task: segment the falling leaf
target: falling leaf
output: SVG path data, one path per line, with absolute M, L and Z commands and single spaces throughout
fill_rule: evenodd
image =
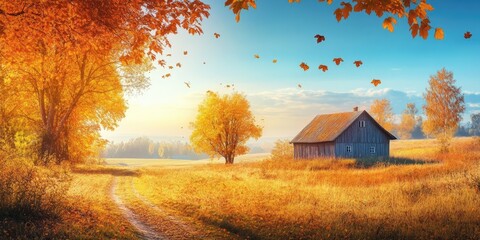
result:
M 374 78 L 371 82 L 376 88 L 380 83 L 381 85 L 381 80 L 375 79 Z
M 165 77 L 165 75 L 160 76 L 162 77 L 163 80 Z
M 362 61 L 358 60 L 353 63 L 357 66 L 355 67 L 359 67 L 364 63 Z
M 207 90 L 206 93 L 208 94 L 212 94 L 214 93 L 210 90 Z
M 206 64 L 206 62 L 203 62 L 203 64 Z
M 186 55 L 188 54 L 188 51 L 184 51 L 183 54 Z
M 190 82 L 184 82 L 185 85 L 189 88 L 190 88 Z
M 334 58 L 333 61 L 334 63 L 335 61 L 336 65 L 340 65 L 340 63 L 344 61 L 342 58 Z
M 306 71 L 310 68 L 309 67 L 306 63 L 302 62 L 299 66 L 305 71 Z
M 181 68 L 181 63 L 176 63 L 176 66 L 179 68 Z
M 387 29 L 391 32 L 395 31 L 394 30 L 394 29 L 393 25 L 397 23 L 397 20 L 396 19 L 392 17 L 389 17 L 385 19 L 383 23 L 383 28 Z
M 227 83 L 226 87 L 229 88 L 232 86 L 228 84 Z
M 273 59 L 272 63 L 273 61 L 273 63 L 277 63 L 277 59 Z
M 169 57 L 173 56 L 170 54 L 165 55 L 168 57 Z
M 317 44 L 323 41 L 325 41 L 325 37 L 321 35 L 318 34 L 313 37 L 317 39 Z
M 166 78 L 167 76 L 167 78 L 171 76 L 170 72 L 169 74 L 168 72 L 165 76 Z
M 171 69 L 175 68 L 172 66 L 167 67 L 170 69 Z
M 217 38 L 217 40 L 220 36 L 220 34 L 216 33 L 214 33 L 215 38 Z
M 257 59 L 259 59 L 261 57 L 257 54 L 256 54 L 253 56 Z
M 472 34 L 468 31 L 464 34 L 464 38 L 466 39 L 470 39 L 472 36 Z
M 300 84 L 296 85 L 300 88 L 302 88 L 302 85 Z
M 435 31 L 434 38 L 438 40 L 443 40 L 444 38 L 444 32 L 442 28 L 436 28 Z
M 328 66 L 324 65 L 319 65 L 318 69 L 323 70 L 321 71 L 326 72 L 328 70 Z

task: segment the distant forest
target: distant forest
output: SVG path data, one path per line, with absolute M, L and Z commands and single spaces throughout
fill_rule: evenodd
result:
M 143 158 L 158 159 L 162 158 L 177 159 L 201 159 L 208 158 L 207 154 L 200 154 L 195 152 L 191 146 L 187 143 L 179 141 L 163 141 L 157 142 L 145 137 L 140 137 L 138 138 L 132 139 L 126 142 L 114 143 L 108 145 L 102 155 L 102 157 L 109 158 Z
M 199 159 L 204 159 L 209 157 L 208 155 L 195 152 L 189 143 L 178 141 L 154 141 L 146 137 L 141 137 L 132 139 L 126 142 L 114 143 L 108 144 L 101 156 L 105 158 L 136 158 L 159 159 L 163 158 L 174 159 L 190 159 L 194 160 Z M 249 153 L 258 153 L 267 152 L 267 151 L 257 146 L 249 146 L 251 149 Z

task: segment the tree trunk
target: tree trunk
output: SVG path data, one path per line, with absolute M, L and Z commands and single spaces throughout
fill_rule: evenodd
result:
M 39 164 L 45 165 L 50 161 L 52 157 L 55 157 L 55 147 L 56 143 L 54 134 L 53 133 L 49 131 L 44 131 L 46 132 L 42 133 L 40 150 L 38 158 Z
M 233 164 L 234 162 L 234 156 L 232 155 L 227 155 L 226 157 L 225 155 L 226 163 L 227 164 Z

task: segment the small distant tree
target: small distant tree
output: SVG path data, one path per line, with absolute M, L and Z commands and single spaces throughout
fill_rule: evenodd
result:
M 448 147 L 451 139 L 454 135 L 462 118 L 461 114 L 465 111 L 464 97 L 460 88 L 455 86 L 455 81 L 452 73 L 443 68 L 442 70 L 438 71 L 436 75 L 431 76 L 429 82 L 429 87 L 424 95 L 426 103 L 423 108 L 427 118 L 423 124 L 423 130 L 427 135 L 436 137 L 440 143 L 442 152 L 448 151 Z
M 401 139 L 409 139 L 412 137 L 412 133 L 414 130 L 417 122 L 416 121 L 416 116 L 418 112 L 418 111 L 414 103 L 408 103 L 406 108 L 401 117 L 401 121 L 398 127 L 398 134 Z
M 480 113 L 476 113 L 471 115 L 471 126 L 469 130 L 470 135 L 476 136 L 480 136 Z
M 275 144 L 273 150 L 272 148 L 271 155 L 272 159 L 285 159 L 292 158 L 294 153 L 294 148 L 292 143 L 291 145 L 288 139 L 279 139 L 277 140 L 276 140 L 274 144 Z
M 422 116 L 418 115 L 415 119 L 416 120 L 416 124 L 412 133 L 412 138 L 415 139 L 422 139 L 426 137 L 423 132 L 422 127 L 423 123 L 423 119 Z
M 382 99 L 378 100 L 377 98 L 372 104 L 370 108 L 370 113 L 375 120 L 384 128 L 388 131 L 392 131 L 394 127 L 394 122 L 393 124 L 394 117 L 391 105 L 389 100 L 387 99 Z
M 191 124 L 193 131 L 190 140 L 195 151 L 207 153 L 210 157 L 221 156 L 225 158 L 226 164 L 233 164 L 236 156 L 247 153 L 249 149 L 246 145 L 247 140 L 251 138 L 258 139 L 262 133 L 262 127 L 255 124 L 255 119 L 250 110 L 250 104 L 243 94 L 236 93 L 221 95 L 209 91 L 203 102 L 199 105 L 198 112 L 195 121 Z
M 165 150 L 164 146 L 162 146 L 159 144 L 157 152 L 159 158 L 164 158 Z

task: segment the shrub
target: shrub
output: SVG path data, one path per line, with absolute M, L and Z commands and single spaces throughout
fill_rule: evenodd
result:
M 64 168 L 57 166 L 49 168 L 36 166 L 29 159 L 12 156 L 0 153 L 0 217 L 8 217 L 16 219 L 29 219 L 43 217 L 58 216 L 66 199 L 66 193 L 68 189 L 70 181 L 70 177 L 68 173 Z
M 293 158 L 294 151 L 293 144 L 290 144 L 288 139 L 282 139 L 284 140 L 278 139 L 275 143 L 275 145 L 272 150 L 271 155 L 272 159 L 288 159 Z

